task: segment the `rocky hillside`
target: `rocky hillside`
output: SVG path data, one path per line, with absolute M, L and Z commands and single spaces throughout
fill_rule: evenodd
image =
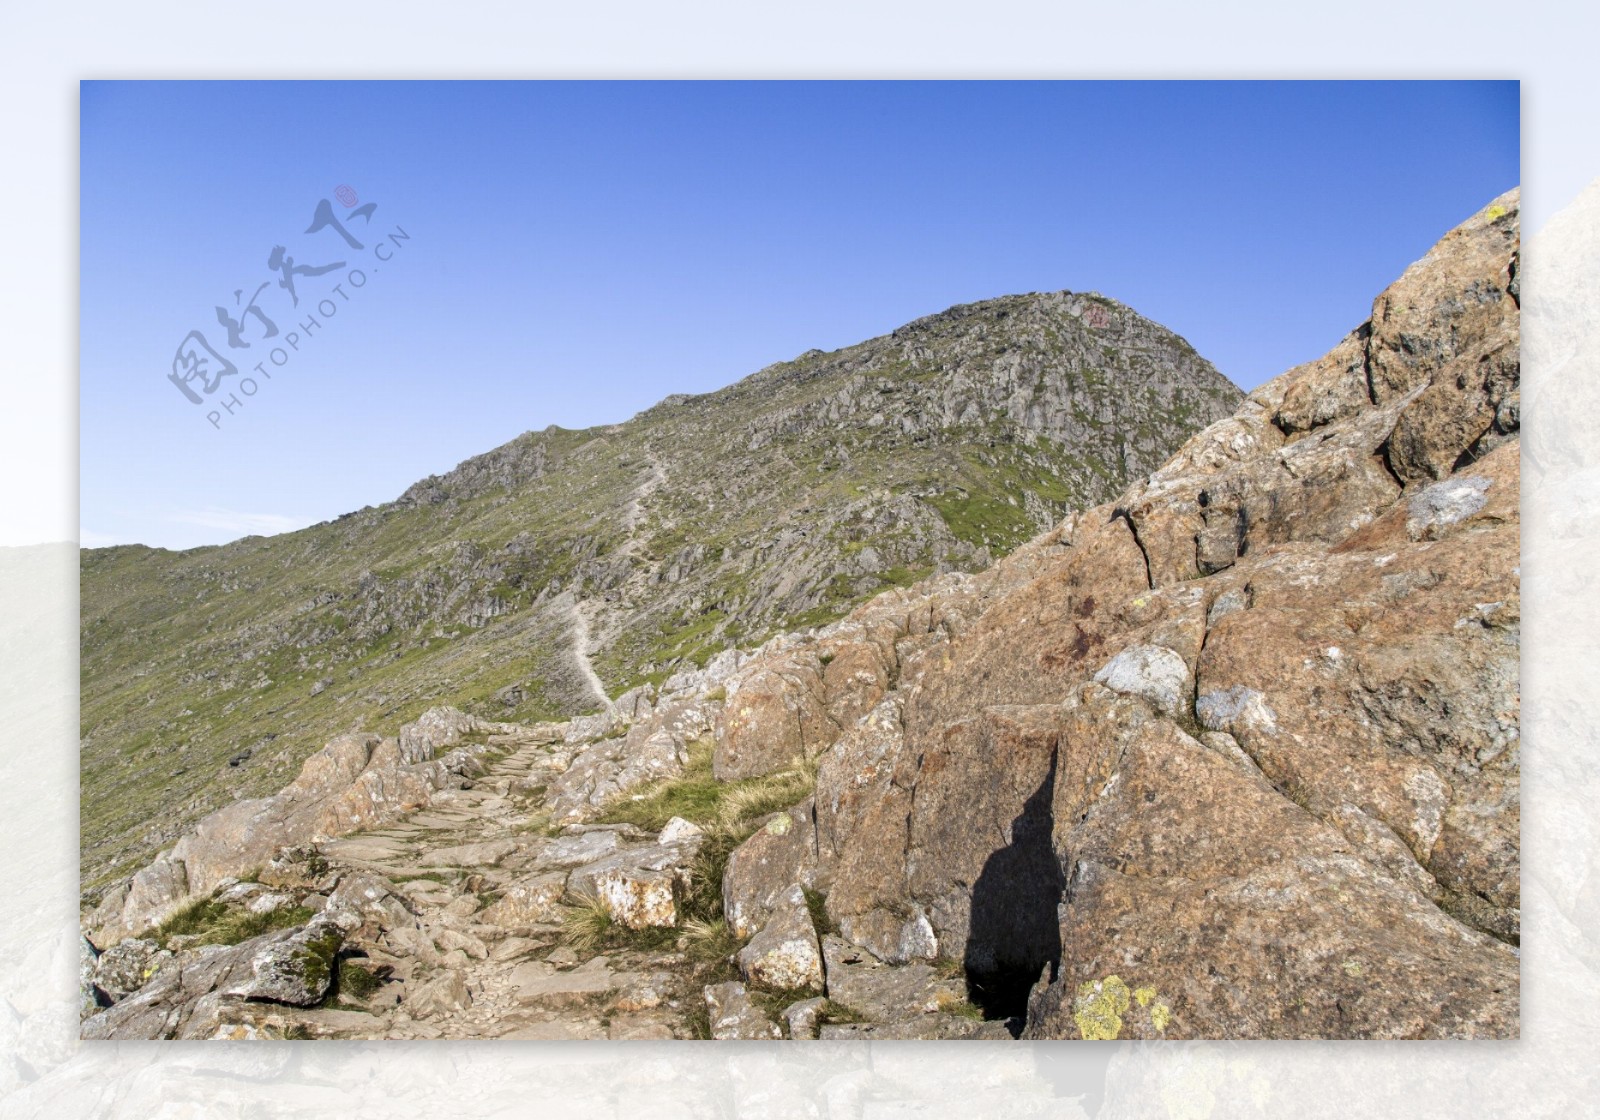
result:
M 873 594 L 943 571 L 977 571 L 1076 507 L 1103 501 L 1166 458 L 1186 436 L 1235 407 L 1241 394 L 1180 338 L 1099 295 L 1056 293 L 1006 298 L 952 309 L 862 344 L 774 365 L 719 393 L 669 399 L 623 424 L 585 431 L 537 431 L 414 486 L 396 501 L 298 532 L 178 553 L 133 546 L 83 552 L 81 638 L 83 883 L 92 892 L 140 863 L 210 809 L 283 787 L 310 753 L 338 732 L 395 726 L 446 702 L 489 719 L 529 721 L 577 715 L 640 683 L 660 681 L 733 645 L 752 647 L 777 631 L 829 622 Z
M 1512 191 L 1453 231 L 1375 300 L 1372 317 L 1325 356 L 1267 384 L 1113 501 L 1076 512 L 980 573 L 948 572 L 876 596 L 842 619 L 633 688 L 591 716 L 528 727 L 433 710 L 389 739 L 359 734 L 331 741 L 281 794 L 217 811 L 85 915 L 83 988 L 86 1037 L 948 1038 L 1515 1038 L 1519 1028 L 1519 197 Z

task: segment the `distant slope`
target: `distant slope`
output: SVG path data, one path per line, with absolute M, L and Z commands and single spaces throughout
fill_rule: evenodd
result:
M 524 722 L 588 710 L 597 705 L 596 680 L 611 694 L 776 631 L 826 622 L 871 595 L 942 569 L 978 570 L 1073 509 L 1103 502 L 1161 463 L 1193 432 L 1233 411 L 1242 394 L 1179 337 L 1105 297 L 1064 292 L 1010 297 L 954 308 L 856 346 L 779 363 L 714 394 L 672 397 L 623 424 L 580 431 L 536 431 L 415 485 L 396 501 L 290 534 L 177 553 L 135 546 L 83 551 L 81 601 L 83 883 L 89 891 L 142 861 L 202 814 L 237 797 L 274 791 L 334 732 L 396 725 L 438 702 Z

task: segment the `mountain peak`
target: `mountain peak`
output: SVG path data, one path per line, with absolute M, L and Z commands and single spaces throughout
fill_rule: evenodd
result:
M 1017 294 L 949 308 L 853 346 L 806 352 L 709 394 L 673 394 L 630 419 L 600 428 L 534 430 L 411 486 L 394 501 L 297 532 L 137 562 L 123 553 L 87 551 L 83 575 L 86 880 L 119 867 L 196 813 L 239 793 L 271 790 L 332 731 L 408 717 L 435 703 L 453 703 L 473 713 L 519 719 L 570 716 L 630 687 L 694 667 L 729 645 L 750 645 L 779 630 L 827 623 L 871 595 L 943 571 L 975 572 L 1077 508 L 1108 499 L 1132 478 L 1156 468 L 1190 433 L 1232 411 L 1243 394 L 1176 335 L 1118 303 L 1090 293 Z M 157 802 L 191 805 L 153 833 L 133 821 Z M 151 704 L 131 709 L 116 698 L 128 687 L 150 692 Z M 224 765 L 248 747 L 249 762 Z

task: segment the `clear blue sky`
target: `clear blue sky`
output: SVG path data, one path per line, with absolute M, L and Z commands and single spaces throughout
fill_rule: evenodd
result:
M 956 303 L 1039 289 L 1100 290 L 1171 328 L 1246 389 L 1323 352 L 1366 317 L 1372 297 L 1449 228 L 1519 181 L 1519 96 L 1517 83 L 88 83 L 82 86 L 81 522 L 86 545 L 131 541 L 181 548 L 305 525 L 397 496 L 407 485 L 534 428 L 619 422 L 671 392 L 705 392 L 808 349 L 845 346 Z M 216 429 L 205 418 L 352 268 L 368 279 L 281 368 Z M 167 379 L 179 343 L 195 328 L 241 371 L 196 407 Z M 281 332 L 268 342 L 254 316 L 242 319 L 247 350 L 229 348 L 214 309 L 269 282 L 258 303 Z M 267 263 L 279 244 L 303 267 L 345 260 L 345 270 L 297 277 L 298 313 Z M 351 250 L 332 229 L 306 234 L 321 198 L 364 248 Z M 367 223 L 333 194 L 343 184 L 376 207 Z M 383 242 L 397 226 L 410 240 Z

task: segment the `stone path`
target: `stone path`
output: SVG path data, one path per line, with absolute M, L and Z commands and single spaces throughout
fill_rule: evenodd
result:
M 342 995 L 339 1009 L 297 1012 L 306 1032 L 323 1038 L 690 1038 L 689 1011 L 701 997 L 682 955 L 674 952 L 581 955 L 563 944 L 555 898 L 521 909 L 497 903 L 522 897 L 518 886 L 543 881 L 555 886 L 598 856 L 610 858 L 657 851 L 656 838 L 625 825 L 571 827 L 555 838 L 530 825 L 536 792 L 571 760 L 561 743 L 525 742 L 467 788 L 440 792 L 429 807 L 391 826 L 319 845 L 332 871 L 390 884 L 416 921 L 347 942 L 347 949 L 367 956 L 345 958 L 386 978 L 370 997 L 357 1001 Z

